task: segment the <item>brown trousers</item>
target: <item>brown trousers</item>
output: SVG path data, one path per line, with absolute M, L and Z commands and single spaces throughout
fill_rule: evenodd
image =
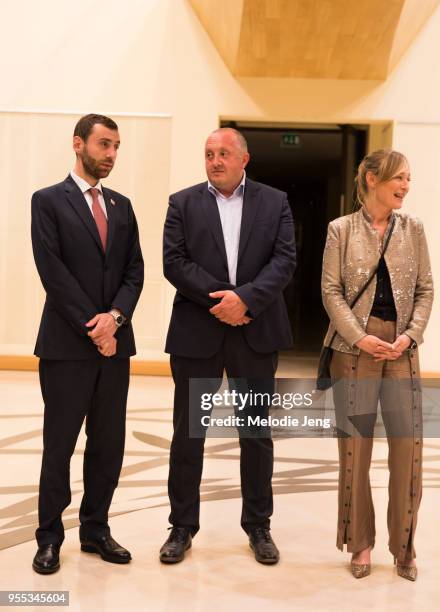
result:
M 413 543 L 422 491 L 422 419 L 419 364 L 417 350 L 408 350 L 398 360 L 375 362 L 372 356 L 362 351 L 358 356 L 334 350 L 331 365 L 331 375 L 335 382 L 333 392 L 339 436 L 338 441 L 340 465 L 339 479 L 337 545 L 342 550 L 345 543 L 349 552 L 355 553 L 375 544 L 375 520 L 369 476 L 373 441 L 373 430 L 377 415 L 377 407 L 379 398 L 389 447 L 388 464 L 390 473 L 389 484 L 388 525 L 390 552 L 400 561 L 416 557 Z M 395 323 L 370 316 L 366 331 L 388 342 L 395 341 Z

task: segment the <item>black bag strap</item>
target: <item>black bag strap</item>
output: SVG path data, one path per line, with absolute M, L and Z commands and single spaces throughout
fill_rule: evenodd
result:
M 377 265 L 373 272 L 367 281 L 355 297 L 350 305 L 350 309 L 352 309 L 358 301 L 368 287 L 370 285 L 378 270 L 380 261 L 384 256 L 387 249 L 394 227 L 396 218 L 397 217 L 393 216 L 390 229 L 385 242 L 381 256 Z M 336 329 L 331 338 L 329 345 L 330 348 L 337 334 Z

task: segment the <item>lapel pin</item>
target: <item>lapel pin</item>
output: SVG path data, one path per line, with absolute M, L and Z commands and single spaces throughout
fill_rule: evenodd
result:
M 110 199 L 111 204 L 114 206 L 116 205 L 116 202 L 112 199 Z

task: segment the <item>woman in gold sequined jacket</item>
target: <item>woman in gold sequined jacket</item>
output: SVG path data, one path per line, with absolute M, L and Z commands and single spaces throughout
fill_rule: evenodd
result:
M 402 154 L 391 150 L 379 150 L 365 157 L 359 167 L 356 179 L 357 197 L 360 208 L 357 212 L 334 220 L 329 225 L 323 261 L 322 284 L 323 303 L 330 319 L 330 325 L 324 341 L 324 346 L 329 346 L 333 333 L 337 332 L 331 346 L 333 353 L 330 370 L 334 385 L 333 390 L 339 436 L 338 441 L 340 461 L 337 545 L 342 551 L 344 543 L 352 554 L 351 571 L 356 578 L 362 578 L 371 572 L 371 552 L 375 542 L 374 512 L 369 477 L 373 438 L 379 397 L 388 440 L 390 474 L 388 515 L 389 547 L 397 565 L 397 574 L 410 580 L 416 580 L 414 537 L 421 494 L 422 429 L 421 396 L 418 384 L 419 368 L 417 347 L 421 344 L 432 306 L 433 288 L 427 244 L 422 224 L 417 218 L 399 211 L 410 187 L 410 172 L 408 162 Z M 349 306 L 373 273 L 375 277 L 353 308 Z M 389 242 L 384 255 L 382 251 L 390 233 Z

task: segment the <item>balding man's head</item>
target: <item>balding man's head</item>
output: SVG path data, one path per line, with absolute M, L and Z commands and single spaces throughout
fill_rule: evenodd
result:
M 205 149 L 205 163 L 207 175 L 212 185 L 228 198 L 231 195 L 242 179 L 244 169 L 249 161 L 249 155 L 246 141 L 242 134 L 233 128 L 220 128 L 213 131 L 209 136 L 206 142 Z
M 229 134 L 233 136 L 236 140 L 238 145 L 244 153 L 248 153 L 248 147 L 247 142 L 243 134 L 234 128 L 230 127 L 221 127 L 213 131 L 210 136 L 214 134 Z

